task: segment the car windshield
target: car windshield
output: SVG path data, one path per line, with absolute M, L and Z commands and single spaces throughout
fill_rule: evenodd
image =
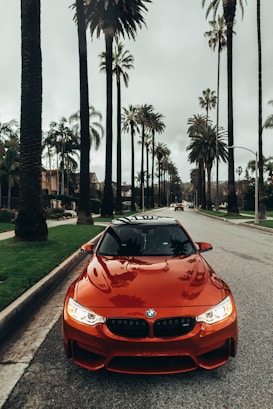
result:
M 194 254 L 196 252 L 192 242 L 183 229 L 177 225 L 145 225 L 141 224 L 135 225 L 130 225 L 126 225 L 112 226 L 108 228 L 104 237 L 101 242 L 97 251 L 97 255 L 114 256 L 177 256 Z

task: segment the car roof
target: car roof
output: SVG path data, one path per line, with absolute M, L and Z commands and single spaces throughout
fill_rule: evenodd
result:
M 178 223 L 179 222 L 175 219 L 171 217 L 161 216 L 141 215 L 137 215 L 135 216 L 122 217 L 111 220 L 111 224 L 112 226 L 123 225 L 139 225 L 137 224 L 146 225 L 177 225 Z

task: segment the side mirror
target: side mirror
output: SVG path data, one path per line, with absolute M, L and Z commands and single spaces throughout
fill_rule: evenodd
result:
M 198 249 L 200 253 L 203 252 L 209 251 L 213 249 L 212 245 L 210 243 L 202 242 L 196 242 L 197 246 L 198 244 Z
M 95 246 L 95 243 L 90 242 L 92 243 L 87 243 L 83 245 L 82 244 L 81 251 L 83 253 L 85 253 L 92 254 Z

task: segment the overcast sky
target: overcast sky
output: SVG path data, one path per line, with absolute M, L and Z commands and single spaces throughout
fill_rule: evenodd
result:
M 183 182 L 190 181 L 190 170 L 195 166 L 188 162 L 186 148 L 189 143 L 187 132 L 187 120 L 195 114 L 205 113 L 199 106 L 199 97 L 204 89 L 209 88 L 216 91 L 217 83 L 217 54 L 209 48 L 204 33 L 210 30 L 209 22 L 205 18 L 205 10 L 201 6 L 201 0 L 154 0 L 153 4 L 148 4 L 148 12 L 145 17 L 147 28 L 138 31 L 136 41 L 125 39 L 124 44 L 135 59 L 134 69 L 129 71 L 129 88 L 122 87 L 122 106 L 149 104 L 154 106 L 155 111 L 163 115 L 166 128 L 164 134 L 156 136 L 157 141 L 165 143 L 171 149 L 171 159 L 176 166 Z M 42 28 L 43 90 L 43 131 L 48 131 L 50 121 L 59 121 L 63 116 L 68 117 L 79 109 L 79 76 L 77 31 L 73 19 L 73 12 L 69 7 L 74 0 L 42 0 L 41 20 Z M 247 0 L 243 21 L 239 5 L 237 7 L 234 43 L 233 65 L 234 87 L 234 144 L 256 151 L 258 144 L 258 96 L 256 0 Z M 20 120 L 20 40 L 20 0 L 0 0 L 1 35 L 0 40 L 0 122 L 6 122 L 12 119 Z M 273 109 L 267 102 L 273 98 L 273 34 L 272 29 L 273 13 L 272 0 L 263 0 L 261 3 L 263 71 L 263 122 Z M 99 54 L 105 49 L 104 37 L 92 39 L 88 30 L 87 35 L 90 103 L 103 114 L 103 124 L 105 128 L 105 111 L 106 105 L 105 74 L 99 72 Z M 226 50 L 221 55 L 220 125 L 227 129 Z M 99 180 L 104 181 L 105 137 L 98 151 L 91 150 L 91 171 L 96 172 Z M 123 170 L 122 181 L 130 183 L 130 135 L 126 134 L 122 136 L 123 152 Z M 242 166 L 244 170 L 249 160 L 254 160 L 254 155 L 243 149 L 235 149 L 235 168 Z M 273 156 L 273 130 L 266 130 L 263 135 L 265 157 Z M 140 148 L 138 135 L 135 142 L 136 156 L 136 172 L 140 171 Z M 116 131 L 114 123 L 113 155 L 113 180 L 116 180 L 115 148 L 116 140 Z M 220 180 L 227 180 L 227 165 L 220 164 Z M 114 107 L 113 116 L 115 119 L 115 82 L 113 82 L 113 95 Z M 211 119 L 216 123 L 216 110 L 210 112 Z

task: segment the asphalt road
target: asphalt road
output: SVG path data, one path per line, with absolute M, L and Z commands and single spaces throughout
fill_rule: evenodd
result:
M 1 360 L 10 361 L 6 375 L 0 381 L 0 388 L 12 388 L 11 381 L 16 372 L 19 380 L 12 390 L 8 399 L 3 405 L 2 409 L 44 409 L 48 408 L 61 409 L 125 409 L 175 409 L 180 408 L 193 409 L 273 409 L 273 324 L 272 311 L 273 277 L 272 233 L 266 232 L 213 219 L 200 215 L 188 208 L 183 212 L 176 212 L 175 217 L 180 218 L 194 240 L 211 242 L 214 248 L 213 252 L 205 253 L 205 257 L 222 278 L 229 284 L 235 297 L 239 318 L 239 341 L 237 357 L 224 366 L 213 371 L 198 370 L 190 373 L 176 375 L 140 376 L 121 375 L 105 371 L 91 372 L 78 367 L 64 356 L 61 335 L 61 323 L 60 318 L 64 295 L 68 282 L 38 311 L 30 322 L 5 346 L 1 346 Z M 162 210 L 165 215 L 174 216 L 173 210 Z M 71 281 L 78 271 L 74 271 L 67 280 Z

